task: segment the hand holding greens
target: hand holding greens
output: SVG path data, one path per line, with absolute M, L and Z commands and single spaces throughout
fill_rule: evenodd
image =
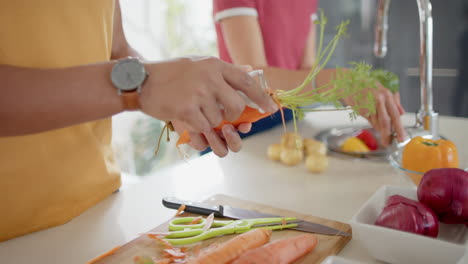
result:
M 334 105 L 339 110 L 352 109 L 351 116 L 352 120 L 365 109 L 369 115 L 375 113 L 375 99 L 371 89 L 377 89 L 377 83 L 379 82 L 393 92 L 398 91 L 399 82 L 397 76 L 390 72 L 383 70 L 372 70 L 372 66 L 363 62 L 350 62 L 351 68 L 347 69 L 338 68 L 336 72 L 335 78 L 328 83 L 309 91 L 304 91 L 305 88 L 315 82 L 316 77 L 327 64 L 331 57 L 340 39 L 346 35 L 347 27 L 350 21 L 345 21 L 336 27 L 336 34 L 332 40 L 324 47 L 323 39 L 325 27 L 327 23 L 327 19 L 324 15 L 322 10 L 320 10 L 320 19 L 315 23 L 320 26 L 320 30 L 317 54 L 317 58 L 309 74 L 300 86 L 290 90 L 277 90 L 272 92 L 272 95 L 281 107 L 292 109 L 295 123 L 297 119 L 303 118 L 305 112 L 315 111 L 317 110 L 308 107 L 316 103 L 321 103 Z M 349 97 L 354 103 L 348 108 L 343 108 L 342 100 Z

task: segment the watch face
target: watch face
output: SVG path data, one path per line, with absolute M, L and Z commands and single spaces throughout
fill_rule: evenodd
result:
M 133 58 L 128 58 L 130 59 L 125 59 L 120 61 L 114 66 L 112 70 L 111 77 L 112 81 L 117 88 L 124 91 L 128 91 L 133 90 L 137 88 L 142 84 L 146 77 L 146 72 L 144 67 L 138 60 Z

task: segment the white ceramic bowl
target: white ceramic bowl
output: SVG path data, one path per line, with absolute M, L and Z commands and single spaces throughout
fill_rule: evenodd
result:
M 359 240 L 368 251 L 371 256 L 379 260 L 396 264 L 412 264 L 425 263 L 444 264 L 457 263 L 464 254 L 468 244 L 468 228 L 463 225 L 447 225 L 439 223 L 439 234 L 437 238 L 433 238 L 383 227 L 374 225 L 375 221 L 382 210 L 388 197 L 395 194 L 399 194 L 413 200 L 417 200 L 416 187 L 381 186 L 372 196 L 359 210 L 353 217 L 351 221 L 353 232 L 353 238 Z

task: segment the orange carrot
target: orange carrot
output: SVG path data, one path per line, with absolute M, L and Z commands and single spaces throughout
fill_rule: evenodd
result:
M 244 252 L 251 249 L 261 246 L 268 242 L 271 236 L 272 231 L 268 229 L 254 229 L 247 232 L 236 236 L 233 238 L 227 241 L 218 247 L 212 250 L 201 253 L 198 257 L 194 258 L 188 260 L 186 264 L 222 264 L 229 263 L 238 257 Z
M 313 250 L 316 246 L 318 241 L 316 236 L 311 234 L 304 234 L 301 235 L 285 239 L 278 240 L 248 251 L 232 262 L 232 264 L 253 264 L 251 263 L 285 264 L 292 263 Z
M 119 250 L 121 246 L 117 246 L 112 249 L 97 257 L 86 263 L 88 264 L 92 264 L 97 262 L 102 259 L 104 259 L 104 258 L 114 254 Z
M 217 127 L 214 129 L 218 131 L 222 129 L 222 127 L 226 124 L 231 124 L 235 127 L 236 127 L 243 123 L 253 123 L 257 121 L 270 115 L 272 114 L 270 113 L 259 113 L 258 109 L 247 106 L 246 106 L 244 110 L 238 119 L 232 122 L 227 121 L 223 120 L 221 124 Z M 183 131 L 178 140 L 176 143 L 176 146 L 183 144 L 189 143 L 191 138 L 188 132 L 189 131 Z
M 223 121 L 216 129 L 221 129 L 223 125 L 227 124 L 231 124 L 235 127 L 243 123 L 253 123 L 270 115 L 272 114 L 270 113 L 260 113 L 258 109 L 247 106 L 246 106 L 244 110 L 238 119 L 232 122 L 227 121 Z

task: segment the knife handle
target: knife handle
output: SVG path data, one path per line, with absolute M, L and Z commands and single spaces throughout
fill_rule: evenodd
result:
M 221 205 L 215 206 L 190 201 L 182 200 L 178 199 L 174 197 L 164 197 L 162 200 L 163 205 L 168 208 L 173 209 L 179 209 L 181 205 L 185 205 L 185 207 L 184 211 L 186 212 L 203 215 L 207 215 L 207 216 L 213 213 L 215 217 L 223 217 L 223 208 Z

